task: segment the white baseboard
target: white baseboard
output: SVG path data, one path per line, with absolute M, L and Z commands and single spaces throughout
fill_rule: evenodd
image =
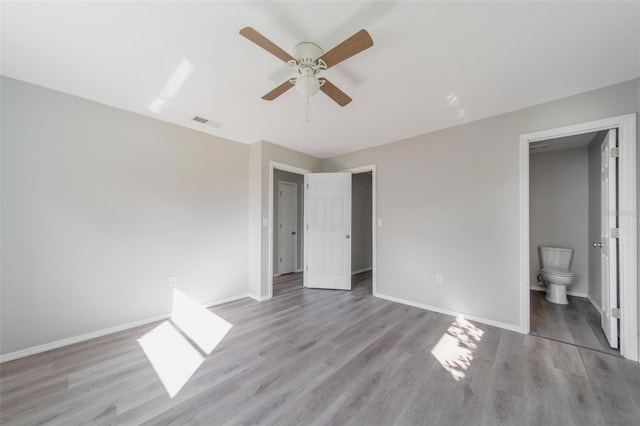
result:
M 167 319 L 171 317 L 171 313 L 164 314 L 135 321 L 79 335 L 36 346 L 5 354 L 0 356 L 0 363 L 2 363 L 66 346 L 119 332 L 155 322 Z M 248 293 L 208 302 L 201 306 L 207 308 L 251 296 Z
M 281 276 L 284 274 L 276 273 L 273 276 L 273 278 L 276 278 Z M 303 271 L 303 269 L 298 269 L 293 272 L 294 273 L 299 273 Z
M 351 275 L 353 276 L 354 275 L 365 272 L 373 270 L 372 269 L 372 267 L 367 267 L 369 268 L 359 269 L 361 270 L 352 271 Z
M 590 296 L 587 296 L 587 299 L 597 311 L 601 316 L 602 314 L 602 309 L 598 304 L 598 303 L 593 300 Z
M 568 290 L 567 295 L 571 296 L 587 298 L 588 296 L 586 293 L 569 291 Z M 530 289 L 535 291 L 539 291 L 546 292 L 546 288 L 538 286 L 531 286 Z
M 465 319 L 512 331 L 522 333 L 522 329 L 518 326 L 488 319 L 478 317 L 457 312 L 441 308 L 423 304 L 399 298 L 378 293 L 373 296 L 383 299 L 407 305 L 452 316 L 463 316 Z
M 265 296 L 261 296 L 253 294 L 248 294 L 248 297 L 257 301 L 260 302 L 267 300 L 271 298 L 267 295 Z

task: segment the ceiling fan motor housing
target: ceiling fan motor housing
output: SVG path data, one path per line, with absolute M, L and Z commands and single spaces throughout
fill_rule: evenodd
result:
M 304 42 L 297 44 L 294 48 L 294 57 L 298 59 L 300 65 L 305 65 L 314 66 L 317 60 L 324 52 L 319 46 L 314 43 L 308 42 Z

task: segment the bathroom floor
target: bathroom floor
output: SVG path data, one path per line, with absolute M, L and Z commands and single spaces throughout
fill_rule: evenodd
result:
M 596 350 L 610 354 L 620 356 L 619 351 L 610 347 L 600 326 L 600 315 L 590 302 L 586 298 L 569 296 L 569 305 L 561 305 L 548 302 L 545 298 L 545 292 L 531 290 L 530 295 L 531 334 Z

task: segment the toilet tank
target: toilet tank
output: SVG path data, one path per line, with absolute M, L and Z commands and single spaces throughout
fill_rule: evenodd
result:
M 573 249 L 543 246 L 539 246 L 538 248 L 540 264 L 540 268 L 558 268 L 568 270 L 570 270 L 572 261 Z

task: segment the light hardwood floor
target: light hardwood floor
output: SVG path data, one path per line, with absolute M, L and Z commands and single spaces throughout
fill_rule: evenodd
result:
M 2 364 L 0 374 L 1 423 L 9 425 L 58 424 L 167 424 L 190 425 L 248 424 L 304 425 L 316 424 L 349 425 L 637 425 L 640 418 L 640 364 L 605 354 L 533 336 L 515 333 L 371 297 L 371 281 L 359 276 L 352 292 L 299 289 L 260 303 L 246 298 L 209 309 L 234 326 L 174 397 L 171 399 L 137 341 L 160 324 L 147 326 Z
M 561 305 L 548 302 L 545 298 L 545 293 L 540 291 L 530 291 L 530 302 L 531 334 L 605 352 L 614 355 L 620 356 L 619 351 L 611 348 L 607 341 L 600 324 L 600 316 L 596 309 L 586 298 L 569 296 L 569 305 Z

